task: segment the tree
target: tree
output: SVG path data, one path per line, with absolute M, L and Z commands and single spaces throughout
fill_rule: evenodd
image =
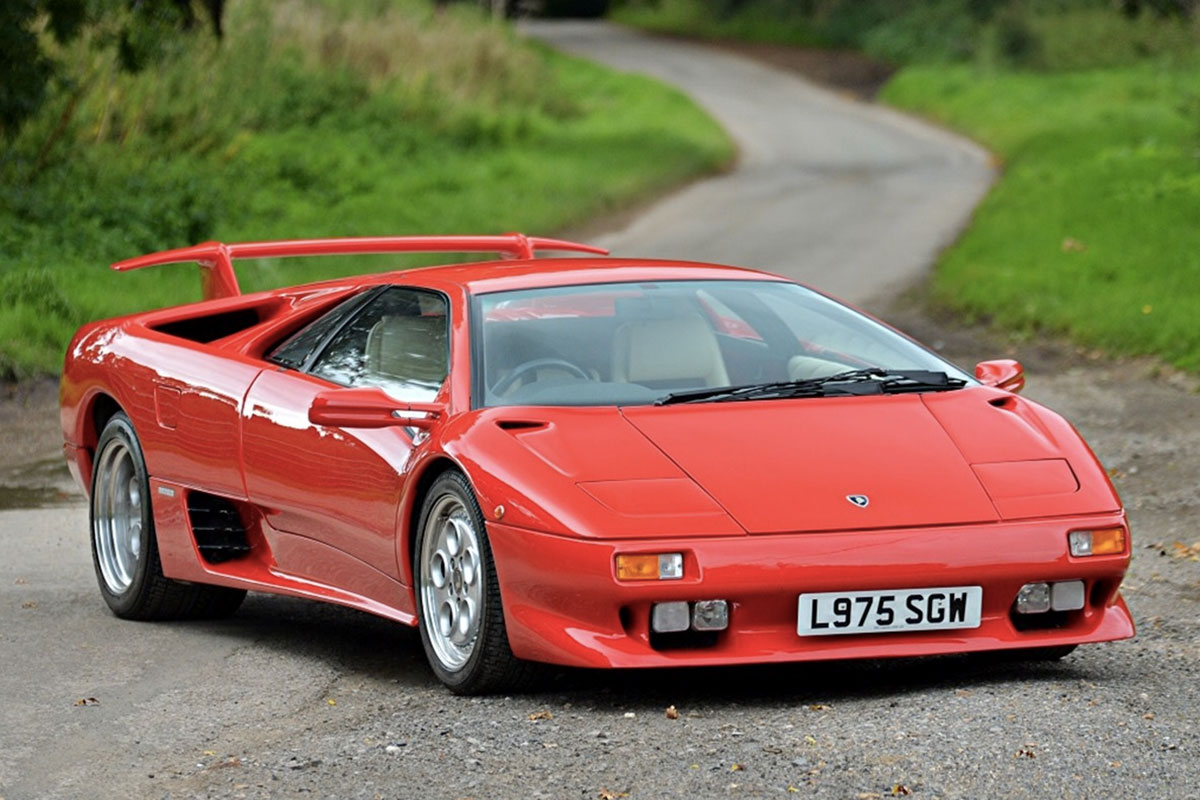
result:
M 209 16 L 213 34 L 218 39 L 223 38 L 222 20 L 225 0 L 201 0 L 201 4 L 205 9 Z M 191 0 L 174 0 L 175 5 L 178 9 L 183 19 L 183 30 L 191 30 L 195 24 L 196 17 Z
M 195 27 L 196 15 L 192 0 L 125 0 L 122 4 L 107 0 L 0 0 L 0 137 L 12 139 L 24 121 L 37 112 L 46 99 L 51 82 L 60 75 L 58 65 L 43 49 L 39 34 L 42 27 L 60 44 L 66 44 L 88 25 L 113 25 L 112 35 L 96 38 L 105 46 L 115 46 L 123 69 L 136 72 L 154 59 L 163 38 L 173 31 L 188 31 Z M 201 0 L 200 4 L 210 19 L 213 36 L 222 37 L 222 18 L 225 0 Z
M 48 30 L 62 43 L 79 33 L 86 17 L 85 0 L 4 0 L 0 5 L 0 133 L 7 137 L 14 136 L 23 121 L 37 111 L 45 99 L 48 84 L 55 72 L 55 64 L 42 50 L 34 25 L 44 15 Z
M 1151 11 L 1160 17 L 1176 16 L 1183 18 L 1190 17 L 1195 11 L 1197 4 L 1196 0 L 1117 0 L 1117 4 L 1125 15 L 1131 18 L 1137 17 L 1143 9 Z

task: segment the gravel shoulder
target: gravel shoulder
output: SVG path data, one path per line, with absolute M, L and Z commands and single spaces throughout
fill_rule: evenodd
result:
M 1200 528 L 1197 524 L 1197 478 L 1200 474 L 1200 399 L 1196 382 L 1147 361 L 1114 361 L 1055 342 L 1012 343 L 932 314 L 918 290 L 872 301 L 873 310 L 963 365 L 991 357 L 1017 356 L 1030 368 L 1027 395 L 1060 411 L 1076 424 L 1109 470 L 1128 507 L 1134 533 L 1134 564 L 1123 588 L 1140 630 L 1135 640 L 1081 648 L 1062 662 L 1042 664 L 962 657 L 741 669 L 615 672 L 551 671 L 536 692 L 516 696 L 462 699 L 449 696 L 430 676 L 414 632 L 355 611 L 255 594 L 234 618 L 219 623 L 143 624 L 120 622 L 107 613 L 96 591 L 86 541 L 86 510 L 59 468 L 55 389 L 51 382 L 8 389 L 0 405 L 6 463 L 0 474 L 0 538 L 11 553 L 0 569 L 0 798 L 173 797 L 505 798 L 812 797 L 1194 797 L 1200 784 Z M 16 491 L 46 491 L 33 502 Z

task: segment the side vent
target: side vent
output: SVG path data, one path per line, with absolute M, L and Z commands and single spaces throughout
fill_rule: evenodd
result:
M 517 432 L 540 429 L 548 427 L 548 423 L 544 421 L 524 420 L 499 420 L 496 423 L 499 428 L 506 431 Z
M 242 331 L 259 324 L 263 319 L 260 308 L 249 307 L 196 317 L 191 317 L 158 323 L 150 323 L 149 328 L 168 335 L 199 343 L 209 343 Z
M 201 492 L 189 492 L 187 502 L 190 525 L 199 550 L 205 561 L 215 564 L 243 557 L 250 552 L 246 531 L 236 507 L 225 498 Z

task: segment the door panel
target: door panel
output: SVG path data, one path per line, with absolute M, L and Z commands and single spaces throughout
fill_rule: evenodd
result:
M 251 500 L 261 506 L 275 529 L 312 538 L 339 549 L 390 577 L 399 577 L 395 544 L 398 507 L 402 481 L 399 471 L 407 461 L 413 445 L 407 433 L 401 428 L 346 430 L 310 424 L 306 413 L 316 393 L 330 388 L 329 383 L 296 372 L 266 371 L 255 382 L 247 395 L 243 423 L 243 447 L 247 491 Z M 280 561 L 280 568 L 320 580 L 331 579 L 333 575 L 319 575 L 320 564 L 288 564 Z
M 395 579 L 400 575 L 395 543 L 403 476 L 413 449 L 412 433 L 402 428 L 347 429 L 314 425 L 308 421 L 308 411 L 316 394 L 335 386 L 383 388 L 398 404 L 433 399 L 441 389 L 448 371 L 447 299 L 438 293 L 394 286 L 377 293 L 351 314 L 317 351 L 304 359 L 306 371 L 266 370 L 249 390 L 244 407 L 243 442 L 247 492 L 252 500 L 265 508 L 273 528 L 322 542 Z M 336 572 L 331 560 L 279 566 L 333 585 L 346 586 L 345 566 Z

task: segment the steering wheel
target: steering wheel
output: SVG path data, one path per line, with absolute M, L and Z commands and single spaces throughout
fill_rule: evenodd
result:
M 510 373 L 501 379 L 491 388 L 491 392 L 496 395 L 503 395 L 509 390 L 525 375 L 547 367 L 556 367 L 584 380 L 591 380 L 591 376 L 580 367 L 568 361 L 558 358 L 540 358 L 524 362 L 515 367 Z

